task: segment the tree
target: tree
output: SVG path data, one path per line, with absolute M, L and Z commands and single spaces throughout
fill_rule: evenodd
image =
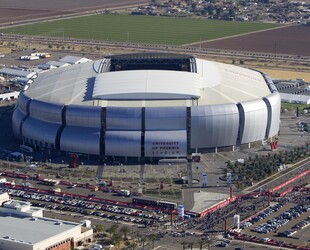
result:
M 111 240 L 116 246 L 117 244 L 118 249 L 119 247 L 120 242 L 122 239 L 121 235 L 117 233 L 116 233 L 112 235 Z
M 186 248 L 187 242 L 183 241 L 180 243 L 183 247 L 183 250 L 187 249 Z
M 135 250 L 137 246 L 138 245 L 134 242 L 131 242 L 129 246 L 129 247 L 131 250 Z
M 229 17 L 233 17 L 233 19 L 236 15 L 234 7 L 230 7 L 232 8 L 229 8 Z
M 212 16 L 213 15 L 215 10 L 215 6 L 212 4 L 207 4 L 209 5 L 205 6 L 205 10 L 207 11 L 210 16 Z
M 223 12 L 223 7 L 221 6 L 217 6 L 216 11 L 216 13 L 219 17 Z
M 151 0 L 152 4 L 158 6 L 156 5 L 160 5 L 160 1 L 158 0 L 152 0 L 152 2 Z
M 211 247 L 212 240 L 206 240 L 206 245 L 207 243 L 208 250 L 210 250 L 210 245 Z
M 145 243 L 146 241 L 146 237 L 143 236 L 142 238 L 141 236 L 142 248 L 144 250 Z
M 137 244 L 135 242 L 125 241 L 125 243 L 124 243 L 126 247 L 125 249 L 128 250 L 135 250 L 137 246 Z
M 115 235 L 118 228 L 118 225 L 114 224 L 110 227 L 110 228 L 106 230 L 107 232 L 113 236 L 114 235 Z
M 123 226 L 122 229 L 121 227 L 119 231 L 123 234 L 124 238 L 124 240 L 127 239 L 127 235 L 130 231 L 128 227 L 127 226 Z
M 199 249 L 202 250 L 202 248 L 205 243 L 205 241 L 204 240 L 200 240 L 198 243 L 199 245 Z
M 103 225 L 99 224 L 98 224 L 93 227 L 95 228 L 93 228 L 95 233 L 99 233 L 103 231 Z
M 152 241 L 152 249 L 154 249 L 155 239 L 156 241 L 157 237 L 155 234 L 150 234 L 152 235 L 149 235 L 150 240 Z
M 195 242 L 189 242 L 188 245 L 188 247 L 192 250 L 194 243 Z

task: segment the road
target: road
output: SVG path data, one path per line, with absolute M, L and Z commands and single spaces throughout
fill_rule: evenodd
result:
M 275 176 L 279 174 L 274 175 L 274 177 L 269 177 L 270 181 L 269 180 L 266 184 L 265 180 L 256 184 L 255 186 L 250 188 L 244 191 L 253 191 L 257 189 L 267 190 L 271 188 L 275 187 L 295 176 L 309 169 L 310 169 L 310 158 L 309 158 L 305 160 L 300 164 L 298 163 L 296 168 L 294 167 L 290 167 L 293 169 L 290 169 L 286 172 L 280 173 L 277 177 Z M 308 177 L 306 176 L 299 179 L 305 181 Z M 296 182 L 299 182 L 299 180 L 295 182 L 296 186 Z
M 208 55 L 216 56 L 221 57 L 232 57 L 248 59 L 265 59 L 278 61 L 293 62 L 303 63 L 310 62 L 310 56 L 303 56 L 280 54 L 267 53 L 255 52 L 239 51 L 225 50 L 215 49 L 199 48 L 182 46 L 170 45 L 144 44 L 137 43 L 119 42 L 98 41 L 94 40 L 72 39 L 64 38 L 42 37 L 11 34 L 2 34 L 1 39 L 8 41 L 23 41 L 27 43 L 42 43 L 67 44 L 71 46 L 77 45 L 81 45 L 107 47 L 123 49 L 132 49 L 140 51 L 149 51 L 167 53 L 167 52 L 176 53 L 180 53 Z

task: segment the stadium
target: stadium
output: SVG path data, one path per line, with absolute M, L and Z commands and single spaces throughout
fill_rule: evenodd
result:
M 29 88 L 20 93 L 12 118 L 13 133 L 24 144 L 37 149 L 48 149 L 53 151 L 91 156 L 109 157 L 126 161 L 130 159 L 139 160 L 156 160 L 166 158 L 184 158 L 196 152 L 215 152 L 232 150 L 274 140 L 279 131 L 281 99 L 271 79 L 261 72 L 231 65 L 200 59 L 190 55 L 162 53 L 137 53 L 108 56 L 96 61 L 90 61 L 56 69 L 40 74 Z

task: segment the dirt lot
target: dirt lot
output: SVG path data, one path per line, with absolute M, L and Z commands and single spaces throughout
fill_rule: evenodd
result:
M 290 70 L 284 70 L 270 69 L 265 68 L 255 67 L 255 69 L 259 70 L 265 73 L 274 79 L 286 79 L 291 80 L 300 79 L 304 79 L 304 81 L 309 82 L 310 82 L 310 72 L 301 72 Z
M 288 54 L 310 56 L 309 43 L 310 45 L 310 26 L 292 26 L 284 28 L 276 29 L 235 37 L 207 42 L 206 42 L 201 45 L 197 44 L 192 46 L 199 47 L 232 50 L 248 51 L 255 52 L 262 52 L 278 54 Z
M 146 3 L 150 2 L 150 0 L 130 0 L 132 1 L 124 0 L 69 0 L 65 1 L 59 0 L 55 0 L 51 1 L 47 0 L 31 0 L 27 1 L 11 0 L 0 0 L 0 23 L 6 23 L 29 20 L 33 19 L 67 15 L 68 14 L 74 14 L 89 11 L 95 11 L 109 9 L 119 8 L 129 6 L 138 5 L 142 5 Z

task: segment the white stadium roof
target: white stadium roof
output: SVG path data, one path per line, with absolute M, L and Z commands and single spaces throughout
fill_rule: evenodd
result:
M 180 72 L 176 71 L 154 70 L 137 70 L 135 71 L 126 71 L 102 73 L 97 76 L 94 87 L 93 96 L 94 99 L 116 100 L 164 100 L 187 99 L 196 99 L 200 97 L 201 77 L 196 73 Z
M 200 59 L 196 59 L 197 73 L 185 71 L 167 70 L 148 70 L 150 69 L 110 71 L 99 73 L 95 70 L 98 61 L 94 62 L 88 62 L 57 69 L 39 75 L 30 88 L 26 91 L 26 95 L 41 101 L 68 105 L 73 104 L 79 105 L 118 106 L 136 107 L 171 106 L 192 106 L 191 99 L 198 99 L 198 105 L 210 105 L 231 103 L 235 103 L 257 99 L 270 95 L 271 92 L 264 78 L 260 72 L 236 66 L 210 61 Z

